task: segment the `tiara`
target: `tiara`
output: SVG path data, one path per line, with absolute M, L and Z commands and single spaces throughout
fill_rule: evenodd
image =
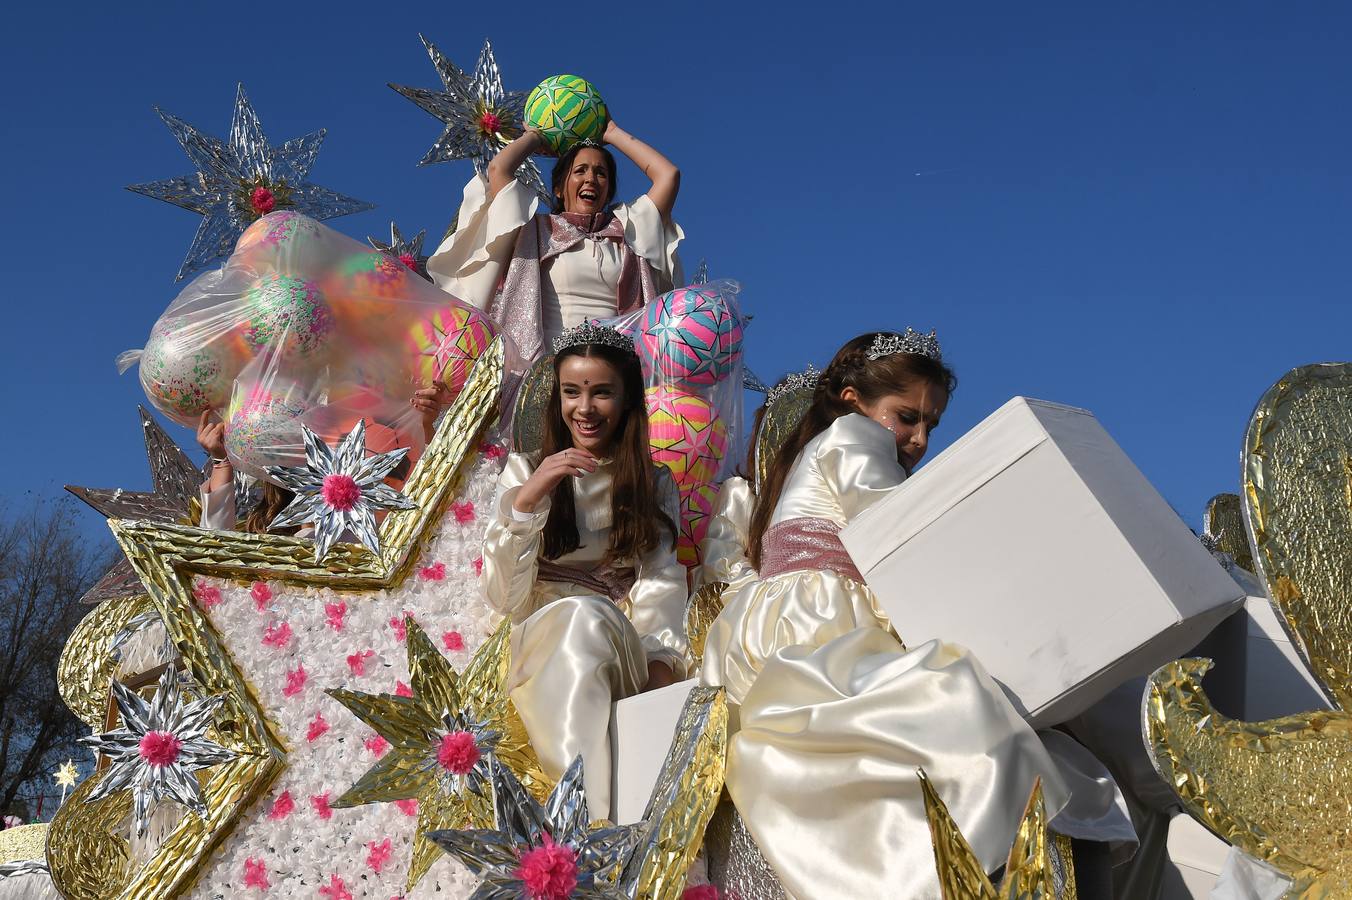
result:
M 567 329 L 551 341 L 556 354 L 568 348 L 585 345 L 603 345 L 634 353 L 635 349 L 633 340 L 612 327 L 600 324 L 593 320 L 585 320 L 578 325 Z
M 787 395 L 806 389 L 815 390 L 821 374 L 813 365 L 809 364 L 803 371 L 788 374 L 769 391 L 764 405 L 768 408 Z
M 936 332 L 932 329 L 927 335 L 919 333 L 908 327 L 903 334 L 880 332 L 874 339 L 867 352 L 867 359 L 873 361 L 889 356 L 906 353 L 926 356 L 936 362 L 942 363 L 942 355 Z

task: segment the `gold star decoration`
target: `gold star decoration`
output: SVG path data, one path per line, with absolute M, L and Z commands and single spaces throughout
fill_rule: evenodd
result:
M 69 759 L 59 767 L 54 775 L 54 779 L 57 785 L 61 786 L 64 790 L 75 786 L 78 778 L 78 772 L 71 759 Z
M 493 801 L 486 784 L 474 783 L 486 777 L 490 752 L 506 765 L 539 801 L 547 797 L 553 782 L 545 775 L 505 688 L 510 656 L 508 636 L 510 624 L 506 619 L 459 676 L 411 617 L 406 619 L 406 641 L 412 696 L 373 695 L 336 688 L 327 692 L 391 744 L 391 749 L 352 787 L 330 805 L 334 808 L 417 798 L 418 818 L 412 858 L 405 891 L 411 890 L 443 852 L 427 835 L 436 830 L 493 827 Z M 456 772 L 440 765 L 437 754 L 443 742 L 464 735 L 474 742 L 465 772 Z
M 1145 739 L 1156 767 L 1196 819 L 1226 841 L 1281 871 L 1293 884 L 1286 897 L 1347 896 L 1352 890 L 1352 754 L 1352 608 L 1347 602 L 1352 585 L 1352 511 L 1348 504 L 1346 462 L 1352 442 L 1352 364 L 1322 364 L 1295 369 L 1270 388 L 1257 405 L 1245 436 L 1243 497 L 1245 523 L 1254 558 L 1276 612 L 1334 707 L 1250 724 L 1216 714 L 1200 683 L 1211 661 L 1187 658 L 1164 666 L 1150 678 L 1144 705 Z

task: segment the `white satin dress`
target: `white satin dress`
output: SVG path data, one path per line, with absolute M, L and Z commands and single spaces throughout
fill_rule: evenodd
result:
M 988 872 L 1003 865 L 1034 780 L 1041 776 L 1049 818 L 1072 807 L 1079 817 L 1071 835 L 1101 839 L 1134 837 L 1112 780 L 1090 756 L 1085 774 L 1058 763 L 975 658 L 959 645 L 935 641 L 907 650 L 832 533 L 905 480 L 892 433 L 866 417 L 853 413 L 839 419 L 806 446 L 787 478 L 770 527 L 797 528 L 822 546 L 817 563 L 800 539 L 796 564 L 792 554 L 763 553 L 761 577 L 732 590 L 706 641 L 702 677 L 706 684 L 724 686 L 739 710 L 740 730 L 730 739 L 727 786 L 739 812 L 788 893 L 795 898 L 939 898 L 931 840 L 916 771 L 923 767 Z
M 582 754 L 589 810 L 593 820 L 610 817 L 611 761 L 608 734 L 611 703 L 640 692 L 647 682 L 647 663 L 658 660 L 670 666 L 677 677 L 684 677 L 688 644 L 685 626 L 686 575 L 669 534 L 645 556 L 613 566 L 605 565 L 611 525 L 611 468 L 607 460 L 594 472 L 572 479 L 580 548 L 551 562 L 607 578 L 618 568 L 632 568 L 634 579 L 627 591 L 617 588 L 615 598 L 598 593 L 595 585 L 541 577 L 540 550 L 551 503 L 543 502 L 529 515 L 512 508 L 517 492 L 533 473 L 537 460 L 524 454 L 511 454 L 499 479 L 498 492 L 484 538 L 482 584 L 489 604 L 512 620 L 509 690 L 547 775 L 558 780 L 576 755 Z M 678 522 L 677 490 L 666 468 L 654 465 L 654 477 L 662 510 Z

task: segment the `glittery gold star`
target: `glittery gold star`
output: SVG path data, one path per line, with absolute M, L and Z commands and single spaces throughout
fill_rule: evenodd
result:
M 78 772 L 76 768 L 73 764 L 73 760 L 69 759 L 58 768 L 54 776 L 55 783 L 65 789 L 74 787 L 78 778 Z

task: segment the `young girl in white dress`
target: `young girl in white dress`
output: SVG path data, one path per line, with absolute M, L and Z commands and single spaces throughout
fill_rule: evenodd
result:
M 740 729 L 730 741 L 727 786 L 753 837 L 791 896 L 802 898 L 939 897 L 935 865 L 916 769 L 923 767 L 988 872 L 1003 863 L 1034 780 L 1041 776 L 1049 818 L 1066 808 L 1073 790 L 1039 739 L 976 660 L 958 645 L 935 641 L 907 649 L 837 537 L 841 528 L 904 481 L 924 455 L 955 383 L 933 337 L 906 332 L 864 334 L 844 345 L 820 377 L 811 407 L 760 485 L 748 533 L 750 561 L 759 577 L 732 591 L 707 636 L 702 677 L 706 684 L 722 685 L 739 709 Z M 1092 823 L 1113 818 L 1114 787 L 1078 778 L 1073 791 L 1096 796 L 1074 798 Z M 1131 837 L 1130 824 L 1120 817 L 1111 835 L 1090 827 L 1073 832 L 1079 838 Z
M 608 730 L 611 703 L 639 692 L 669 685 L 684 674 L 688 646 L 685 626 L 686 574 L 674 551 L 679 497 L 668 470 L 651 462 L 641 370 L 630 339 L 609 328 L 586 322 L 555 340 L 554 380 L 541 453 L 533 455 L 511 454 L 505 466 L 484 540 L 482 581 L 489 604 L 513 620 L 509 690 L 547 775 L 558 779 L 577 754 L 582 754 L 589 809 L 593 818 L 609 818 L 611 766 Z

